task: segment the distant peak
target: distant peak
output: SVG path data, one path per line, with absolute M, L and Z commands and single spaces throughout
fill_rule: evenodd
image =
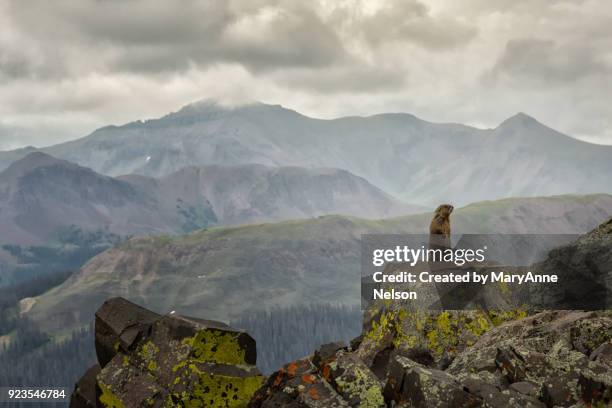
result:
M 39 164 L 58 163 L 63 161 L 41 151 L 36 151 L 29 153 L 19 160 L 15 162 L 15 164 L 20 163 Z
M 256 101 L 252 101 L 237 103 L 222 102 L 222 101 L 207 98 L 187 104 L 180 109 L 178 113 L 210 112 L 219 111 L 230 111 L 243 108 L 258 106 L 266 106 L 266 104 Z
M 536 124 L 540 123 L 534 118 L 522 112 L 519 112 L 502 122 L 498 127 L 519 126 L 526 126 Z
M 13 176 L 18 176 L 39 168 L 57 165 L 70 166 L 78 167 L 78 166 L 70 162 L 56 158 L 40 151 L 36 151 L 26 155 L 20 159 L 11 164 L 2 174 Z
M 245 111 L 277 111 L 294 112 L 278 104 L 268 104 L 258 101 L 249 101 L 237 103 L 226 102 L 210 99 L 204 99 L 184 106 L 176 112 L 166 116 L 173 117 L 187 116 L 208 115 L 222 115 L 226 113 Z

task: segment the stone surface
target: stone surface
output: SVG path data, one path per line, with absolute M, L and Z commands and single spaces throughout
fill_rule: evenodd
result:
M 101 372 L 101 367 L 97 364 L 86 371 L 86 372 L 77 383 L 73 392 L 70 404 L 70 408 L 94 408 L 98 406 L 97 402 L 100 392 L 99 388 L 97 385 L 97 375 Z
M 264 379 L 255 366 L 256 360 L 256 343 L 247 333 L 232 328 L 223 323 L 174 315 L 160 316 L 120 298 L 115 298 L 106 302 L 96 314 L 96 347 L 101 368 L 96 370 L 92 368 L 77 385 L 71 403 L 74 408 L 89 407 L 172 407 L 176 406 L 195 407 L 245 407 Z

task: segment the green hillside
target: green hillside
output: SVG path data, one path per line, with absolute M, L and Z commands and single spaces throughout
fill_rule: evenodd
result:
M 173 310 L 189 315 L 204 315 L 214 319 L 228 320 L 246 311 L 278 305 L 335 302 L 350 305 L 359 304 L 360 280 L 360 236 L 365 233 L 426 233 L 431 214 L 420 214 L 374 221 L 341 216 L 326 216 L 313 219 L 226 228 L 213 228 L 177 238 L 162 236 L 133 239 L 92 259 L 78 273 L 63 284 L 35 299 L 34 305 L 28 313 L 45 330 L 56 331 L 84 325 L 90 321 L 96 308 L 110 296 L 122 296 L 164 314 Z M 612 195 L 590 195 L 586 196 L 560 196 L 545 198 L 520 198 L 478 203 L 456 210 L 452 218 L 454 233 L 583 233 L 593 228 L 612 214 Z

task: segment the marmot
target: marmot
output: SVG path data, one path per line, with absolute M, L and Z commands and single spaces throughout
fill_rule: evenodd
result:
M 451 244 L 450 239 L 451 235 L 450 216 L 454 208 L 451 204 L 441 204 L 435 211 L 434 216 L 430 224 L 430 247 L 435 246 L 440 247 L 451 248 Z

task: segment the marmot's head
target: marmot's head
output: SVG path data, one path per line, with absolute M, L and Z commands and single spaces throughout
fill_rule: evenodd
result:
M 435 215 L 439 216 L 445 219 L 449 218 L 449 217 L 452 212 L 454 208 L 452 205 L 448 204 L 441 204 L 435 211 Z

